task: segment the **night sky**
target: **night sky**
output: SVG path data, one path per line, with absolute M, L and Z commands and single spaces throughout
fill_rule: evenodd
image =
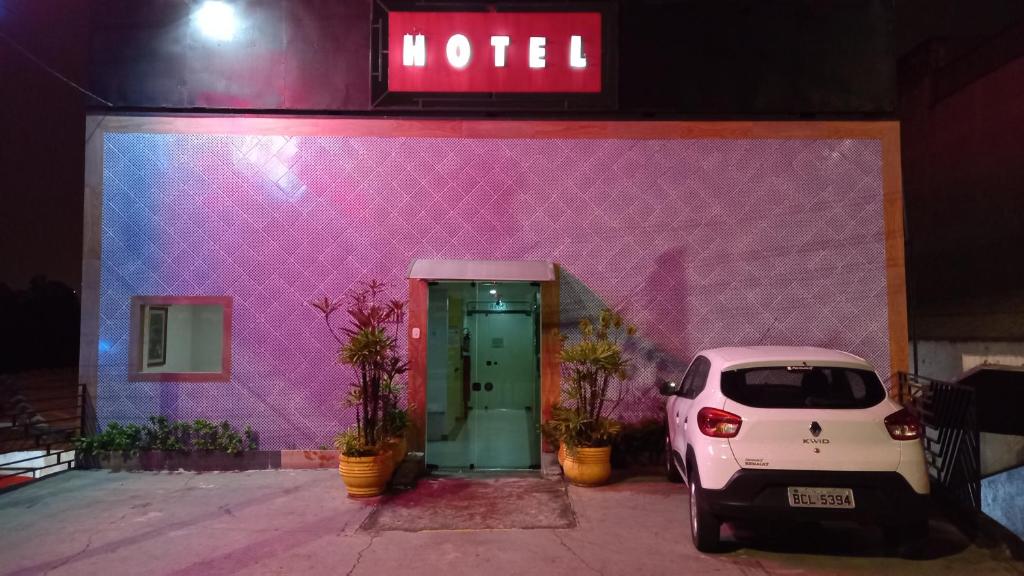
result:
M 15 288 L 24 288 L 33 275 L 42 274 L 76 288 L 80 284 L 85 97 L 14 47 L 7 39 L 0 37 L 0 127 L 0 282 Z M 0 32 L 16 42 L 45 64 L 77 83 L 85 84 L 88 38 L 88 3 L 84 0 L 0 0 Z

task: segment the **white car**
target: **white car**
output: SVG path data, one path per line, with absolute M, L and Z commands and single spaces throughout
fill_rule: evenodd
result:
M 691 532 L 695 548 L 709 552 L 718 549 L 721 522 L 742 519 L 773 518 L 800 521 L 854 521 L 882 525 L 889 544 L 920 544 L 926 538 L 929 483 L 921 440 L 922 426 L 915 416 L 890 399 L 876 372 L 864 359 L 844 352 L 818 348 L 758 346 L 710 349 L 697 354 L 680 383 L 662 382 L 660 390 L 667 398 L 666 468 L 670 480 L 688 482 Z

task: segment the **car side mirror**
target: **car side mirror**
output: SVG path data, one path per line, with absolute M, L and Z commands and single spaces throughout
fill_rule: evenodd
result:
M 677 382 L 671 381 L 663 381 L 658 384 L 659 391 L 661 395 L 666 396 L 670 396 L 677 395 L 679 392 L 681 387 Z

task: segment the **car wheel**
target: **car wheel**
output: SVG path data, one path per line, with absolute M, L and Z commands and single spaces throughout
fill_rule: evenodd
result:
M 702 552 L 716 552 L 719 546 L 720 536 L 720 521 L 708 511 L 703 501 L 703 490 L 701 486 L 698 472 L 695 466 L 689 470 L 690 477 L 689 482 L 690 525 L 693 543 L 696 549 Z
M 668 437 L 666 435 L 665 442 L 665 456 L 666 476 L 669 482 L 674 483 L 682 483 L 682 477 L 678 469 L 673 460 L 673 451 L 671 443 Z

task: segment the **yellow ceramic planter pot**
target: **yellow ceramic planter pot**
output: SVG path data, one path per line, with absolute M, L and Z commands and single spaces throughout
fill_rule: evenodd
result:
M 560 442 L 559 447 L 557 454 L 557 458 L 559 465 L 564 465 L 566 455 L 566 451 L 565 444 Z
M 339 472 L 346 487 L 348 496 L 354 498 L 361 498 L 377 496 L 383 493 L 391 474 L 393 466 L 391 454 L 388 450 L 377 455 L 358 457 L 339 456 Z
M 611 465 L 610 461 L 611 446 L 595 448 L 577 448 L 574 453 L 567 450 L 563 464 L 563 471 L 565 476 L 572 484 L 580 486 L 600 486 L 607 482 L 611 474 Z
M 403 436 L 399 436 L 395 437 L 392 437 L 390 441 L 390 448 L 392 452 L 393 460 L 393 467 L 396 468 L 400 465 L 407 453 L 407 439 Z
M 386 486 L 390 481 L 392 475 L 396 467 L 394 463 L 393 451 L 392 447 L 388 446 L 378 456 L 381 460 L 380 470 L 382 483 Z

